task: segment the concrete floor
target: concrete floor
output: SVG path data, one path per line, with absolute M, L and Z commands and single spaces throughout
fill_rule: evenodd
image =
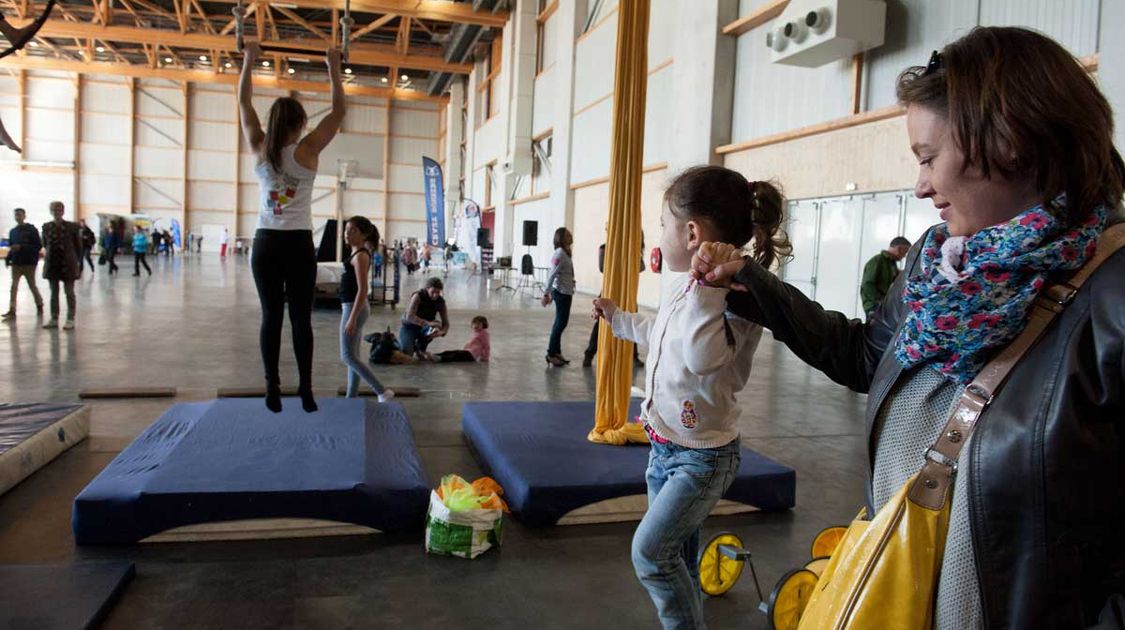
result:
M 180 389 L 178 399 L 95 402 L 90 437 L 0 498 L 0 564 L 55 563 L 95 559 L 129 559 L 137 563 L 138 575 L 104 625 L 111 628 L 656 628 L 653 606 L 633 575 L 628 551 L 634 523 L 531 530 L 509 519 L 503 547 L 473 561 L 425 555 L 420 535 L 77 548 L 70 530 L 71 500 L 117 453 L 172 403 L 213 398 L 217 386 L 261 384 L 257 336 L 260 312 L 247 261 L 208 256 L 155 261 L 153 277 L 131 278 L 125 257 L 121 276 L 110 278 L 102 267 L 80 280 L 77 331 L 41 331 L 30 296 L 22 287 L 16 323 L 0 326 L 0 368 L 5 374 L 0 401 L 74 401 L 83 386 L 174 385 Z M 767 335 L 758 352 L 751 381 L 740 397 L 742 439 L 747 446 L 798 470 L 797 506 L 792 512 L 711 518 L 704 526 L 706 536 L 725 529 L 737 532 L 750 547 L 765 594 L 785 571 L 808 561 L 811 538 L 824 526 L 848 522 L 862 504 L 865 457 L 862 421 L 864 399 L 811 370 Z M 567 368 L 547 368 L 543 357 L 553 313 L 530 296 L 491 291 L 481 279 L 457 270 L 445 280 L 453 330 L 434 350 L 460 348 L 469 335 L 468 319 L 479 313 L 489 316 L 493 341 L 493 363 L 386 367 L 377 370 L 386 384 L 419 385 L 425 396 L 404 400 L 427 473 L 433 481 L 452 471 L 471 479 L 481 473 L 460 438 L 460 405 L 467 400 L 575 400 L 593 398 L 594 372 L 579 365 L 590 328 L 587 296 L 578 296 L 563 352 L 575 362 Z M 705 609 L 711 628 L 765 628 L 752 581 L 745 576 L 725 597 L 707 599 Z M 319 308 L 314 314 L 317 345 L 314 372 L 319 396 L 329 396 L 345 380 L 337 358 L 339 311 Z M 375 307 L 366 331 L 397 325 L 400 311 Z M 287 325 L 282 354 L 283 383 L 296 383 Z M 8 294 L 10 274 L 2 273 L 0 297 Z M 404 295 L 422 282 L 417 275 L 405 282 Z

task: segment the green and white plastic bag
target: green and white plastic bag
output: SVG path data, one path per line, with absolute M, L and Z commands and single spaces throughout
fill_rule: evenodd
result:
M 430 553 L 468 558 L 475 558 L 494 546 L 499 546 L 502 538 L 503 511 L 499 509 L 469 509 L 456 511 L 449 508 L 435 491 L 431 491 L 430 502 L 426 522 L 426 551 Z

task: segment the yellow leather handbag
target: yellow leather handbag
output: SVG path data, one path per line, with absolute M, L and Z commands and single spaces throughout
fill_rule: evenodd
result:
M 958 401 L 936 443 L 926 453 L 923 466 L 870 521 L 862 511 L 852 523 L 827 564 L 800 619 L 799 630 L 889 628 L 898 630 L 927 629 L 931 628 L 936 589 L 948 527 L 951 491 L 961 447 L 967 442 L 979 418 L 1018 361 L 1034 345 L 1057 314 L 1061 313 L 1093 271 L 1125 243 L 1125 224 L 1107 228 L 1092 259 L 1065 281 L 1047 286 L 1037 298 L 1024 331 L 977 375 Z

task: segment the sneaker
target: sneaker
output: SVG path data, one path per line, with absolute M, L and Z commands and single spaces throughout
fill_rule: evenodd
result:
M 13 311 L 9 311 L 0 316 L 0 320 L 4 321 L 8 321 L 16 318 L 16 313 Z
M 378 395 L 378 402 L 383 403 L 387 402 L 395 398 L 395 394 L 393 390 L 389 389 L 385 389 L 383 393 Z
M 73 319 L 68 319 L 65 323 L 63 327 L 64 330 L 73 330 L 75 327 L 75 323 Z
M 42 327 L 45 329 L 58 329 L 58 319 L 52 318 Z

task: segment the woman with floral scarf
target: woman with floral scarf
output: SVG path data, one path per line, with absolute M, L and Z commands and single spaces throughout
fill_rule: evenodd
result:
M 1125 167 L 1113 145 L 1113 115 L 1108 102 L 1079 63 L 1057 43 L 1040 34 L 1020 28 L 978 28 L 933 55 L 927 66 L 909 68 L 899 77 L 896 94 L 906 109 L 906 132 L 920 168 L 914 194 L 932 201 L 942 220 L 917 243 L 889 294 L 867 324 L 826 310 L 760 266 L 719 243 L 699 250 L 692 271 L 701 281 L 736 288 L 727 299 L 732 312 L 768 328 L 797 355 L 839 383 L 869 394 L 866 418 L 870 453 L 869 514 L 873 514 L 918 470 L 966 385 L 1025 328 L 1032 305 L 1047 284 L 1082 266 L 1095 254 L 1106 226 L 1120 222 Z M 1125 452 L 1125 372 L 1122 358 L 1125 335 L 1125 249 L 1103 262 L 1009 376 L 982 414 L 956 465 L 950 515 L 934 605 L 934 628 L 1060 628 L 1117 627 L 1125 618 Z

